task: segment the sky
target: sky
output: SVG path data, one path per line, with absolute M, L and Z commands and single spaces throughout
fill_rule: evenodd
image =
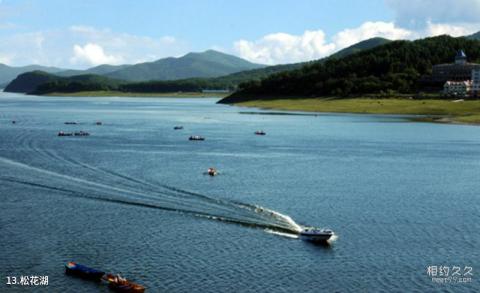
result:
M 282 64 L 319 59 L 360 41 L 374 37 L 383 37 L 391 39 L 415 39 L 444 34 L 460 36 L 480 31 L 480 0 L 264 0 L 177 0 L 173 1 L 153 0 L 0 0 L 0 62 L 12 66 L 20 66 L 32 64 L 81 69 L 103 64 L 129 64 L 151 61 L 171 56 L 177 57 L 193 51 L 198 52 L 212 49 L 235 55 L 253 62 L 265 64 Z

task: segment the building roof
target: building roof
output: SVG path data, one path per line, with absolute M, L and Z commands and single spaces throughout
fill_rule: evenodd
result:
M 455 85 L 464 85 L 468 86 L 472 84 L 472 81 L 470 80 L 467 80 L 463 81 L 446 81 L 445 84 L 446 86 Z

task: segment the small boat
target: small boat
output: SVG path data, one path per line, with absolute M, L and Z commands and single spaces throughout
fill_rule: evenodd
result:
M 266 134 L 263 130 L 259 130 L 254 132 L 256 133 L 254 134 L 259 135 L 266 135 Z
M 212 167 L 208 168 L 207 173 L 207 174 L 213 177 L 214 176 L 218 175 L 218 172 L 215 168 Z
M 14 120 L 11 121 L 12 124 L 16 124 L 16 121 Z
M 102 280 L 101 279 L 105 274 L 105 272 L 101 271 L 73 262 L 68 262 L 65 266 L 65 273 L 68 275 L 75 276 L 90 280 L 98 281 Z
M 182 130 L 183 128 L 183 126 L 176 126 L 175 125 L 174 130 Z
M 101 121 L 97 121 L 96 123 L 95 121 L 95 125 L 99 125 L 99 126 L 103 124 Z
M 72 132 L 68 132 L 60 131 L 59 133 L 58 131 L 58 136 L 73 136 L 73 133 Z
M 74 136 L 88 136 L 91 135 L 87 132 L 81 131 L 77 131 L 79 132 L 74 132 Z
M 107 281 L 108 283 L 109 288 L 117 292 L 134 293 L 142 293 L 145 291 L 145 287 L 143 286 L 130 281 L 118 275 L 107 274 L 103 279 Z
M 194 141 L 204 141 L 205 139 L 205 138 L 200 136 L 194 135 L 196 136 L 191 136 L 190 135 L 189 140 Z
M 314 242 L 325 242 L 331 238 L 334 234 L 333 230 L 327 229 L 308 228 L 304 228 L 300 233 L 300 239 L 307 241 Z
M 77 122 L 71 121 L 66 121 L 68 122 L 64 122 L 64 124 L 69 125 L 77 125 Z

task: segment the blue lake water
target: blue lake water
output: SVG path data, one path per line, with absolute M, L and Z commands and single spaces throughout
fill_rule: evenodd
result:
M 64 263 L 71 260 L 110 272 L 119 273 L 147 287 L 147 292 L 337 292 L 416 291 L 479 292 L 480 288 L 478 276 L 480 259 L 480 126 L 414 123 L 400 117 L 359 115 L 261 115 L 269 112 L 215 104 L 215 99 L 93 98 L 34 97 L 2 93 L 0 97 L 0 258 L 1 292 L 110 292 L 104 284 L 93 283 L 64 275 Z M 429 266 L 445 266 L 472 267 L 472 282 L 438 284 L 426 273 Z M 320 246 L 300 241 L 293 234 L 299 224 L 333 228 L 338 237 L 328 246 Z M 6 277 L 23 275 L 49 276 L 49 287 L 6 286 Z M 90 131 L 89 137 L 57 137 L 58 131 Z M 220 176 L 212 177 L 202 174 L 212 165 L 220 171 Z M 190 135 L 206 136 L 203 142 L 188 141 Z M 253 135 L 259 128 L 267 131 L 266 137 Z M 174 125 L 184 125 L 184 130 L 173 131 Z M 78 125 L 64 125 L 65 121 L 77 121 Z

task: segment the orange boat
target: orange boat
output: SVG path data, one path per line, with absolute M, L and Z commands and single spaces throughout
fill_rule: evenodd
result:
M 108 283 L 109 288 L 117 292 L 128 293 L 141 293 L 145 292 L 145 287 L 138 284 L 132 282 L 118 275 L 107 274 L 104 278 Z

